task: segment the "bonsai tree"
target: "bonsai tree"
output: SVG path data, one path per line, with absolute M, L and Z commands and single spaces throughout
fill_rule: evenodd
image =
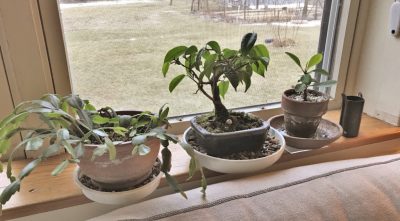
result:
M 257 33 L 248 33 L 242 38 L 240 50 L 225 49 L 221 49 L 220 45 L 215 41 L 210 41 L 203 47 L 199 49 L 195 46 L 178 46 L 169 50 L 165 57 L 162 72 L 165 78 L 171 64 L 181 66 L 186 73 L 178 75 L 172 79 L 169 85 L 169 90 L 171 93 L 184 78 L 188 78 L 195 83 L 197 89 L 196 93 L 200 91 L 205 96 L 213 103 L 214 107 L 215 121 L 223 123 L 232 121 L 227 121 L 230 117 L 230 113 L 222 102 L 221 97 L 223 98 L 231 85 L 236 91 L 239 84 L 245 84 L 245 92 L 251 87 L 251 79 L 253 72 L 263 77 L 267 69 L 269 62 L 269 53 L 265 45 L 260 44 L 256 45 Z
M 304 102 L 305 101 L 307 101 L 308 93 L 308 89 L 311 85 L 313 87 L 320 86 L 324 86 L 324 87 L 333 85 L 337 82 L 334 80 L 328 80 L 323 82 L 319 82 L 315 79 L 313 78 L 311 74 L 313 73 L 317 73 L 322 75 L 329 76 L 329 73 L 323 69 L 319 68 L 312 69 L 312 68 L 321 63 L 323 59 L 323 55 L 319 53 L 316 54 L 311 57 L 303 68 L 299 58 L 294 54 L 289 52 L 285 52 L 300 68 L 303 73 L 294 88 L 295 90 L 298 94 L 302 94 Z
M 112 108 L 108 107 L 98 110 L 87 100 L 82 100 L 76 94 L 63 97 L 53 94 L 49 94 L 38 100 L 24 102 L 17 106 L 14 111 L 0 122 L 0 156 L 8 151 L 11 146 L 11 138 L 21 132 L 25 135 L 22 140 L 14 149 L 9 156 L 6 173 L 11 183 L 0 194 L 0 206 L 6 203 L 12 195 L 19 191 L 22 180 L 30 174 L 40 163 L 65 148 L 67 154 L 66 159 L 53 169 L 51 175 L 55 176 L 62 172 L 70 163 L 78 163 L 84 152 L 85 144 L 94 144 L 98 146 L 93 150 L 92 160 L 108 152 L 110 161 L 115 159 L 117 151 L 116 145 L 123 142 L 130 141 L 132 145 L 132 155 L 147 155 L 151 150 L 145 143 L 148 138 L 158 138 L 163 146 L 161 171 L 165 173 L 167 180 L 174 189 L 186 197 L 176 182 L 169 174 L 171 166 L 171 153 L 168 147 L 170 142 L 177 143 L 178 138 L 165 132 L 169 124 L 167 119 L 169 107 L 161 107 L 157 115 L 149 112 L 143 112 L 133 116 L 125 115 L 118 115 Z M 43 146 L 44 148 L 42 154 L 25 166 L 16 177 L 12 172 L 12 164 L 14 156 L 18 149 L 23 148 L 27 150 L 37 150 Z M 44 125 L 40 127 L 25 127 L 24 122 L 32 115 L 38 116 Z M 191 161 L 190 174 L 197 168 L 196 162 L 193 158 Z M 0 172 L 4 171 L 0 162 Z M 49 141 L 50 145 L 44 145 Z

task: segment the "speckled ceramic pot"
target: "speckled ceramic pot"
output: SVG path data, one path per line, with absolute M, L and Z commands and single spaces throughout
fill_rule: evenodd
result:
M 312 137 L 315 133 L 317 129 L 322 117 L 327 111 L 329 100 L 326 95 L 321 92 L 312 90 L 307 90 L 315 94 L 325 97 L 324 101 L 318 102 L 308 102 L 295 100 L 290 98 L 289 96 L 295 93 L 294 89 L 290 89 L 285 91 L 282 96 L 282 100 L 281 104 L 284 114 L 285 128 L 288 134 L 292 136 L 299 137 L 307 138 Z

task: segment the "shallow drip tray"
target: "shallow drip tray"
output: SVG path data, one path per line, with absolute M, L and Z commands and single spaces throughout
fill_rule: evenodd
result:
M 287 134 L 284 126 L 284 115 L 278 115 L 269 119 L 270 126 L 276 129 L 284 136 L 287 146 L 289 146 L 286 150 L 290 153 L 294 153 L 303 152 L 309 150 L 317 149 L 322 148 L 338 139 L 342 134 L 343 130 L 340 125 L 325 119 L 322 119 L 318 128 L 317 129 L 316 133 L 313 137 L 309 138 L 303 138 L 299 137 L 291 136 Z

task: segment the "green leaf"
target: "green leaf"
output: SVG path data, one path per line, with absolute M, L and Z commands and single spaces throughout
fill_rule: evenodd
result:
M 109 123 L 110 119 L 111 118 L 106 118 L 99 115 L 94 115 L 92 118 L 92 122 L 96 124 L 102 125 L 103 124 Z
M 6 153 L 9 148 L 11 144 L 10 140 L 6 139 L 0 139 L 0 154 L 2 154 Z
M 119 135 L 124 136 L 126 135 L 126 131 L 127 133 L 128 131 L 129 130 L 123 127 L 112 127 L 112 130 Z
M 70 95 L 66 100 L 68 104 L 72 107 L 76 109 L 82 109 L 84 105 L 83 101 L 80 99 L 78 95 Z
M 224 98 L 226 93 L 227 93 L 229 86 L 229 81 L 220 81 L 218 84 L 219 93 L 222 98 Z
M 164 77 L 166 77 L 166 75 L 169 69 L 170 63 L 168 62 L 166 63 L 164 63 L 162 67 L 162 72 Z
M 251 77 L 252 73 L 244 72 L 243 76 L 243 80 L 245 84 L 245 91 L 246 93 L 248 89 L 249 89 L 251 85 Z
M 57 138 L 60 140 L 68 140 L 70 137 L 69 131 L 67 129 L 63 128 L 62 128 L 58 130 L 57 133 Z
M 305 74 L 303 75 L 302 75 L 300 79 L 302 83 L 306 85 L 310 85 L 312 81 L 312 78 L 310 74 Z
M 221 49 L 219 45 L 216 41 L 209 41 L 206 45 L 210 46 L 210 48 L 216 52 L 218 54 L 222 53 L 221 52 Z
M 107 137 L 105 137 L 105 143 L 108 149 L 109 155 L 109 159 L 111 160 L 115 160 L 116 158 L 116 148 L 113 142 Z
M 49 147 L 44 150 L 42 155 L 46 158 L 52 156 L 56 154 L 61 150 L 62 146 L 60 144 L 56 143 L 49 146 Z
M 200 66 L 202 63 L 201 59 L 206 50 L 205 48 L 201 48 L 197 54 L 196 57 L 195 63 L 195 67 L 199 72 L 200 70 Z
M 106 153 L 108 149 L 106 145 L 98 145 L 97 148 L 94 149 L 91 159 L 93 161 L 97 156 L 101 156 L 105 154 Z
M 34 137 L 30 139 L 26 144 L 25 150 L 31 151 L 34 150 L 38 150 L 43 144 L 43 139 L 38 137 Z
M 165 110 L 162 111 L 159 117 L 161 119 L 166 119 L 168 116 L 169 111 L 169 107 L 166 107 Z
M 263 66 L 264 66 L 265 70 L 266 71 L 268 67 L 270 61 L 269 58 L 265 57 L 260 57 L 259 61 L 260 61 Z
M 72 156 L 73 159 L 76 159 L 77 158 L 73 147 L 72 147 L 70 143 L 64 140 L 61 142 L 64 147 L 68 153 Z
M 225 58 L 231 58 L 237 55 L 238 53 L 238 51 L 229 49 L 223 49 L 223 54 Z
M 247 55 L 253 47 L 257 39 L 257 34 L 253 32 L 254 33 L 247 33 L 247 34 L 243 36 L 241 43 L 241 52 L 243 55 Z
M 61 163 L 57 165 L 55 169 L 53 170 L 51 174 L 52 176 L 56 176 L 60 174 L 60 173 L 64 171 L 64 169 L 68 166 L 69 162 L 67 159 L 61 162 Z
M 19 179 L 21 179 L 21 180 L 27 176 L 32 172 L 32 170 L 36 168 L 42 160 L 41 158 L 38 158 L 34 160 L 29 163 L 23 168 L 19 174 Z
M 144 144 L 139 144 L 138 147 L 138 152 L 140 156 L 143 156 L 149 154 L 151 150 L 152 149 Z
M 305 84 L 301 83 L 302 84 L 297 84 L 295 87 L 295 91 L 298 93 L 300 93 L 304 91 L 307 87 Z
M 259 45 L 255 45 L 254 48 L 254 49 L 259 57 L 264 57 L 268 59 L 269 61 L 269 52 L 266 46 L 262 44 L 257 44 Z
M 104 137 L 108 136 L 107 133 L 102 130 L 98 129 L 94 129 L 93 132 L 94 133 L 102 137 Z
M 50 103 L 51 103 L 51 105 L 57 109 L 61 108 L 60 107 L 60 100 L 58 96 L 54 94 L 48 94 L 42 98 L 46 100 Z
M 165 172 L 164 171 L 165 177 L 168 183 L 172 188 L 175 192 L 179 192 L 186 200 L 187 198 L 187 196 L 182 190 L 177 182 L 169 173 Z
M 311 72 L 315 72 L 315 73 L 327 76 L 329 76 L 329 74 L 326 70 L 322 69 L 316 69 L 311 71 L 310 70 L 310 74 Z
M 298 66 L 302 69 L 301 63 L 299 58 L 295 55 L 289 52 L 285 52 Z
M 90 101 L 85 100 L 84 102 L 85 104 L 83 109 L 89 111 L 96 111 L 96 109 L 93 105 L 88 102 Z
M 28 117 L 29 113 L 28 112 L 25 112 L 17 114 L 12 114 L 3 119 L 0 123 L 0 128 L 2 128 L 7 125 L 10 124 L 18 124 L 18 125 Z
M 74 149 L 75 150 L 75 154 L 77 158 L 81 158 L 84 154 L 84 148 L 81 142 L 79 142 Z
M 5 188 L 2 192 L 0 196 L 0 203 L 4 205 L 11 197 L 13 195 L 18 191 L 20 190 L 20 182 L 19 180 L 15 180 Z
M 191 46 L 186 49 L 184 54 L 187 55 L 191 55 L 197 52 L 198 50 L 196 46 L 193 45 Z
M 169 63 L 173 60 L 184 54 L 187 48 L 186 46 L 178 46 L 174 48 L 173 47 L 170 51 L 169 50 L 165 56 L 164 61 L 164 63 Z
M 322 61 L 323 57 L 324 56 L 320 53 L 313 55 L 307 63 L 306 66 L 306 71 L 310 69 L 308 68 L 310 68 L 318 64 Z
M 165 172 L 169 172 L 172 166 L 171 161 L 172 154 L 168 148 L 166 147 L 164 147 L 161 152 L 162 156 L 162 162 L 161 171 Z
M 124 128 L 129 128 L 131 126 L 132 116 L 128 115 L 120 115 L 117 117 L 118 121 L 118 125 Z
M 177 76 L 173 79 L 172 79 L 169 85 L 169 91 L 172 92 L 176 87 L 184 78 L 186 75 L 184 74 L 182 74 Z
M 189 164 L 189 178 L 188 176 L 187 181 L 191 179 L 192 179 L 192 178 L 194 175 L 197 169 L 196 160 L 193 158 L 191 158 Z
M 147 137 L 146 135 L 138 135 L 132 138 L 132 145 L 136 146 L 137 145 L 142 144 L 146 141 Z
M 207 181 L 202 167 L 199 168 L 201 175 L 201 184 L 202 188 L 201 192 L 205 195 L 206 193 L 207 185 Z
M 337 83 L 337 81 L 333 80 L 328 80 L 324 82 L 315 83 L 311 86 L 325 87 L 328 87 L 333 85 Z
M 138 145 L 134 146 L 134 147 L 131 153 L 133 155 L 139 154 L 138 153 L 139 146 Z
M 237 88 L 238 84 L 239 86 L 239 77 L 236 72 L 232 71 L 232 72 L 225 73 L 225 75 L 228 79 L 231 84 L 235 90 L 236 92 Z

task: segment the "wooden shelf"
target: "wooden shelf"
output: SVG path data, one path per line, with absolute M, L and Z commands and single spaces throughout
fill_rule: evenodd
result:
M 70 165 L 63 173 L 56 177 L 52 177 L 50 174 L 53 169 L 65 156 L 61 155 L 52 158 L 46 161 L 26 178 L 22 184 L 20 192 L 15 195 L 3 208 L 3 214 L 0 219 L 9 219 L 69 207 L 91 202 L 82 195 L 79 188 L 75 186 L 72 179 L 72 175 L 75 165 Z M 285 153 L 277 164 L 284 162 L 328 153 L 380 142 L 400 138 L 400 127 L 396 127 L 371 117 L 364 115 L 362 121 L 359 136 L 355 138 L 346 138 L 342 137 L 327 147 L 317 150 L 292 154 Z M 180 146 L 176 145 L 171 148 L 173 155 L 173 167 L 171 173 L 177 178 L 179 182 L 185 182 L 188 174 L 188 170 L 189 158 Z M 335 122 L 339 122 L 339 111 L 330 111 L 323 117 Z M 14 161 L 14 171 L 17 172 L 23 168 L 29 160 Z M 4 173 L 0 175 L 0 191 L 9 183 Z M 206 176 L 210 178 L 221 174 L 211 171 L 206 171 Z M 161 187 L 168 185 L 163 178 Z M 199 179 L 199 177 L 194 177 L 194 180 Z

